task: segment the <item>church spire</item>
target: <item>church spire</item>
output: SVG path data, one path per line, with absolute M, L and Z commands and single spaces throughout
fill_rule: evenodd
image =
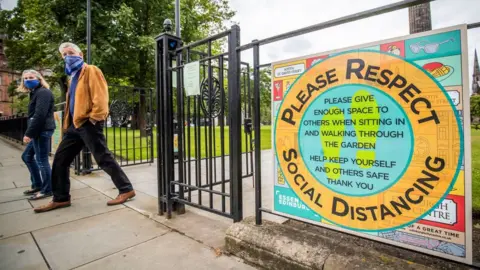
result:
M 480 94 L 480 70 L 477 53 L 477 51 L 475 48 L 474 59 L 474 67 L 473 71 L 472 88 L 472 94 Z

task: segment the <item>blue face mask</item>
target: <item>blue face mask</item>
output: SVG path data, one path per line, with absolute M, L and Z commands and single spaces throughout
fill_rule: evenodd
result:
M 33 79 L 35 80 L 25 80 L 24 83 L 25 87 L 27 87 L 29 89 L 33 89 L 37 88 L 40 84 L 40 81 L 37 79 Z
M 83 59 L 79 56 L 67 56 L 64 58 L 65 64 L 65 73 L 68 75 L 72 75 L 73 72 L 78 70 L 82 67 L 84 63 Z

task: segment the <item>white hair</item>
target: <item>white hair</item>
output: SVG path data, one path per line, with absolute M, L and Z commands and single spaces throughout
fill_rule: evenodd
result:
M 66 48 L 70 48 L 74 49 L 77 53 L 81 53 L 82 52 L 80 48 L 75 44 L 69 42 L 65 42 L 63 43 L 59 46 L 59 50 L 62 55 L 64 49 Z

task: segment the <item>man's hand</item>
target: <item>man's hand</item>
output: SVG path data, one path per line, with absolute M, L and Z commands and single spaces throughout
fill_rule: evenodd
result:
M 31 142 L 31 138 L 30 138 L 26 136 L 23 137 L 23 142 L 26 143 L 27 143 Z

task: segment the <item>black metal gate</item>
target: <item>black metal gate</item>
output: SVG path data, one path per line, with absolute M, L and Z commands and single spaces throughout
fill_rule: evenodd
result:
M 242 178 L 253 176 L 253 163 L 251 107 L 252 96 L 249 76 L 250 68 L 248 64 L 241 63 L 239 54 L 236 49 L 239 45 L 240 28 L 234 25 L 231 29 L 197 42 L 184 46 L 179 38 L 169 34 L 162 34 L 156 40 L 157 92 L 157 133 L 159 214 L 167 213 L 167 218 L 171 217 L 172 210 L 182 213 L 185 205 L 196 207 L 238 221 L 242 220 Z M 185 92 L 183 73 L 185 65 L 198 61 L 200 68 L 200 94 L 187 96 Z M 227 52 L 217 52 L 226 40 Z

